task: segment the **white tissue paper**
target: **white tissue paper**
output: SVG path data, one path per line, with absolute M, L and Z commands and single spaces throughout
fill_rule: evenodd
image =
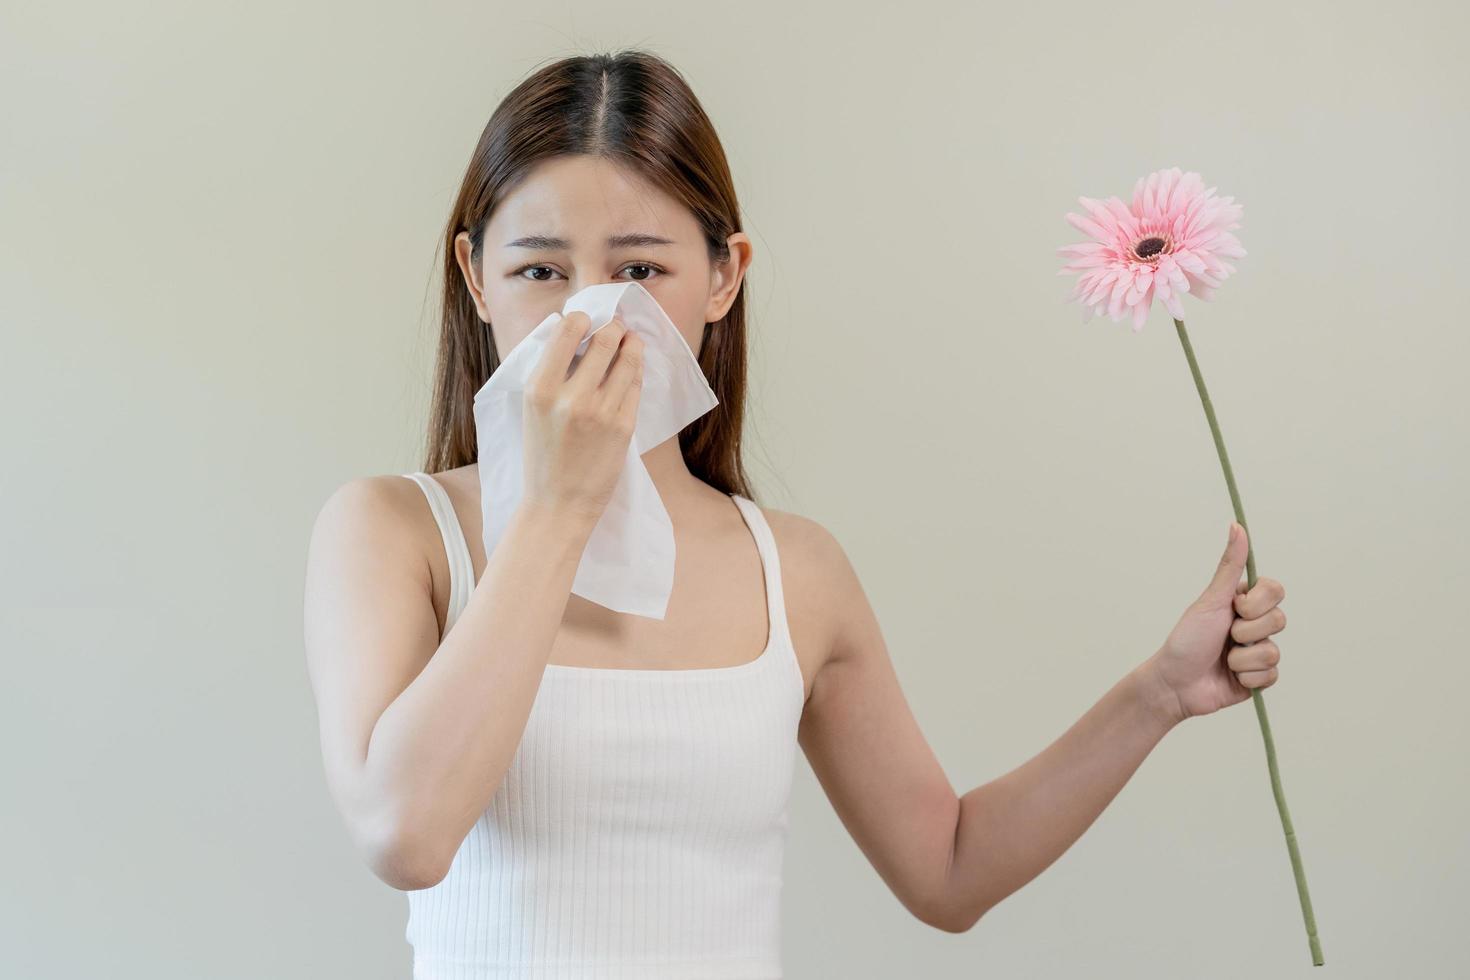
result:
M 475 396 L 473 412 L 477 433 L 484 547 L 487 558 L 504 533 L 524 491 L 523 438 L 523 392 L 562 317 L 579 310 L 588 314 L 591 326 L 574 353 L 570 366 L 578 365 L 593 334 L 617 316 L 644 340 L 643 382 L 635 429 L 609 504 L 590 534 L 570 591 L 616 611 L 663 620 L 674 581 L 675 549 L 672 523 L 640 455 L 673 436 L 719 403 L 686 340 L 649 292 L 637 281 L 590 285 L 567 299 L 560 314 L 551 314 L 512 349 Z

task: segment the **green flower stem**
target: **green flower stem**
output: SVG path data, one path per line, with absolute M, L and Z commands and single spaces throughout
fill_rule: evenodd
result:
M 1261 689 L 1253 687 L 1251 694 L 1264 741 L 1272 789 L 1283 826 L 1314 965 L 1321 966 L 1324 961 L 1296 836 L 1288 809 L 1279 773 L 1274 743 Z M 1238 491 L 1226 449 L 1216 417 L 1183 322 L 1175 318 L 1174 323 L 1189 364 L 1212 434 L 1224 474 L 1237 522 L 1249 532 Z M 1247 568 L 1248 587 L 1254 587 L 1257 580 L 1254 556 L 1254 540 L 1248 543 Z

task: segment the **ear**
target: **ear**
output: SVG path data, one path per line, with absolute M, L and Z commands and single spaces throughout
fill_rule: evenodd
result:
M 753 259 L 753 245 L 749 237 L 744 232 L 737 232 L 727 238 L 729 256 L 725 261 L 713 265 L 711 273 L 711 295 L 705 314 L 705 321 L 712 324 L 727 314 L 737 294 L 747 270 Z
M 482 322 L 489 323 L 488 311 L 483 294 L 483 285 L 481 279 L 481 271 L 475 267 L 471 257 L 472 245 L 468 232 L 460 231 L 454 239 L 455 257 L 476 308 L 477 314 Z

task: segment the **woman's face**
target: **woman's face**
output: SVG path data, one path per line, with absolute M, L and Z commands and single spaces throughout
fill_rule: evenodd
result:
M 487 226 L 478 269 L 471 263 L 469 234 L 461 232 L 455 241 L 456 255 L 481 319 L 490 323 L 501 360 L 549 314 L 560 312 L 567 298 L 590 284 L 640 281 L 669 316 L 697 356 L 706 322 L 716 321 L 728 311 L 751 259 L 751 243 L 743 232 L 729 236 L 730 260 L 713 265 L 696 219 L 685 207 L 642 179 L 597 156 L 581 155 L 544 160 L 496 207 Z

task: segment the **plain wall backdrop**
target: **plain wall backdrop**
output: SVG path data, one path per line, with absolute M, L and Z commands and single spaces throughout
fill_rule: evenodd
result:
M 1187 323 L 1229 447 L 1261 573 L 1285 582 L 1282 679 L 1265 694 L 1330 974 L 1349 978 L 1470 976 L 1467 739 L 1466 331 L 1467 13 L 1460 3 L 1006 4 L 293 4 L 8 3 L 0 13 L 0 324 L 1 744 L 0 973 L 25 978 L 407 978 L 406 901 L 357 860 L 325 787 L 302 641 L 303 566 L 311 524 L 327 495 L 353 477 L 418 469 L 428 402 L 439 233 L 473 145 L 497 101 L 536 67 L 568 55 L 641 46 L 684 72 L 720 131 L 755 245 L 749 463 L 761 504 L 816 518 L 843 542 L 875 607 L 907 696 L 958 793 L 1004 774 L 1045 748 L 1159 643 L 1214 570 L 1232 513 L 1204 415 L 1170 318 L 1157 306 L 1144 330 L 1080 316 L 1055 248 L 1083 238 L 1062 219 L 1081 196 L 1128 198 L 1138 176 L 1179 165 L 1243 204 L 1243 260 L 1212 302 L 1186 297 Z M 793 793 L 786 870 L 784 958 L 790 978 L 1303 977 L 1312 967 L 1254 709 L 1249 702 L 1175 728 L 1075 847 L 963 936 L 938 932 L 909 917 L 856 848 L 802 760 Z

